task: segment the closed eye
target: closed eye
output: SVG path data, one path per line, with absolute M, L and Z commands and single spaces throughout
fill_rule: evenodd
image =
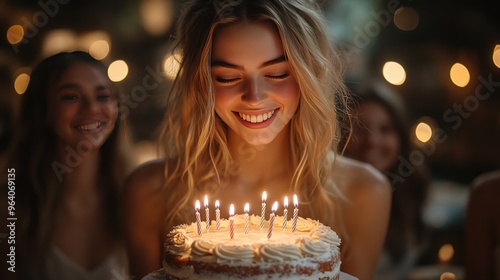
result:
M 269 75 L 265 76 L 269 79 L 274 80 L 282 80 L 287 78 L 288 76 L 289 78 L 289 73 L 285 73 L 281 75 Z
M 223 84 L 231 84 L 236 82 L 241 78 L 229 78 L 229 79 L 218 77 L 215 79 L 218 83 Z

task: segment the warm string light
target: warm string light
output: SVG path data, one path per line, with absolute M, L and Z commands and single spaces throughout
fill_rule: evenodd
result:
M 217 231 L 220 230 L 220 205 L 219 200 L 216 200 L 215 205 L 216 221 L 216 229 Z
M 296 195 L 294 195 L 293 198 L 294 208 L 292 224 L 292 232 L 293 234 L 296 230 L 298 215 L 298 200 Z
M 284 231 L 286 228 L 287 220 L 288 208 L 287 210 L 288 206 L 288 198 L 289 197 L 285 196 L 284 201 L 283 219 L 283 225 L 282 227 Z
M 267 193 L 264 191 L 262 195 L 262 202 L 261 217 L 260 228 L 263 229 L 264 225 L 265 217 L 266 203 L 267 197 Z
M 202 233 L 201 222 L 199 210 L 200 210 L 200 204 L 199 200 L 196 200 L 195 205 L 195 212 L 196 216 L 197 226 L 198 235 L 201 235 Z
M 206 228 L 208 231 L 210 227 L 209 210 L 208 199 L 207 195 L 205 195 L 204 200 L 205 211 L 206 221 Z
M 246 203 L 244 207 L 245 217 L 245 234 L 248 234 L 249 228 L 249 203 Z
M 276 201 L 275 201 L 271 209 L 271 211 L 269 223 L 268 238 L 269 240 L 271 237 L 273 232 L 273 228 L 275 217 L 275 213 L 277 210 L 278 206 L 278 202 Z
M 234 239 L 234 205 L 232 204 L 231 203 L 229 213 L 230 233 L 230 238 L 233 239 Z

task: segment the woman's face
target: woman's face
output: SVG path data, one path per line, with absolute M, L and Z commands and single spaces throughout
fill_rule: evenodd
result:
M 279 135 L 284 135 L 283 131 L 289 124 L 290 120 L 297 110 L 300 95 L 298 85 L 291 73 L 289 64 L 286 60 L 280 38 L 275 27 L 270 23 L 238 23 L 223 28 L 214 36 L 213 43 L 211 67 L 215 93 L 215 108 L 217 115 L 229 126 L 229 139 L 240 138 L 252 145 L 262 145 L 270 143 Z
M 57 137 L 60 148 L 64 149 L 68 146 L 80 153 L 84 154 L 95 148 L 100 148 L 112 132 L 117 118 L 118 111 L 116 94 L 111 88 L 110 83 L 102 69 L 84 62 L 76 62 L 68 67 L 56 82 L 49 88 L 48 111 L 48 124 L 54 131 Z
M 400 140 L 393 121 L 390 115 L 382 105 L 376 102 L 370 101 L 362 103 L 356 113 L 360 123 L 355 128 L 351 140 L 348 145 L 347 153 L 351 157 L 370 164 L 382 172 L 388 171 L 397 161 L 400 151 Z

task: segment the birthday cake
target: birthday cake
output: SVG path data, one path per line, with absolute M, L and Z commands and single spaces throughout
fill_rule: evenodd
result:
M 262 227 L 260 216 L 250 215 L 247 220 L 245 215 L 235 215 L 232 222 L 226 218 L 219 221 L 217 230 L 216 222 L 212 221 L 209 229 L 196 222 L 175 227 L 169 234 L 165 244 L 164 269 L 168 279 L 321 279 L 339 279 L 341 262 L 339 249 L 340 241 L 338 236 L 331 228 L 313 220 L 299 217 L 295 222 L 287 221 L 284 225 L 284 219 L 280 216 L 275 216 L 272 228 L 267 219 Z

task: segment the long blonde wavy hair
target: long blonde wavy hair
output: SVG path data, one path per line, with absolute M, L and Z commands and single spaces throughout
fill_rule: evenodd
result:
M 168 163 L 165 172 L 166 180 L 165 185 L 176 187 L 172 195 L 172 209 L 179 210 L 167 213 L 166 224 L 176 219 L 182 219 L 183 212 L 192 209 L 191 198 L 204 186 L 215 180 L 220 183 L 223 176 L 231 169 L 232 157 L 227 146 L 227 125 L 215 114 L 214 103 L 214 93 L 211 75 L 211 63 L 212 39 L 221 27 L 240 22 L 273 22 L 277 27 L 292 74 L 300 87 L 301 97 L 297 111 L 291 120 L 291 143 L 292 164 L 295 168 L 290 188 L 298 194 L 308 216 L 321 220 L 339 212 L 335 201 L 343 197 L 331 178 L 333 161 L 332 156 L 336 150 L 340 131 L 337 114 L 343 111 L 341 104 L 346 104 L 346 92 L 342 79 L 342 63 L 328 39 L 322 14 L 320 8 L 310 0 L 244 0 L 222 1 L 195 0 L 189 2 L 179 20 L 173 50 L 181 54 L 180 69 L 168 96 L 167 112 L 161 136 Z M 312 206 L 314 202 L 325 206 L 314 210 Z

